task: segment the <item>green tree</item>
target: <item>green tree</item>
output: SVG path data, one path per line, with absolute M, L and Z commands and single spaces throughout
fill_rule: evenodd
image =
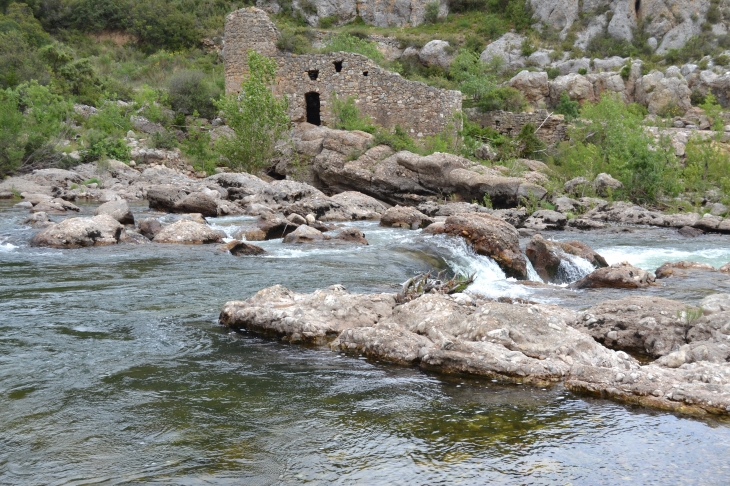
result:
M 243 83 L 240 95 L 230 95 L 217 102 L 218 108 L 223 111 L 227 123 L 234 131 L 236 135 L 220 138 L 215 145 L 230 168 L 238 170 L 253 172 L 260 169 L 270 162 L 274 153 L 276 143 L 287 130 L 290 122 L 287 112 L 288 102 L 287 98 L 277 99 L 270 88 L 274 84 L 277 65 L 275 61 L 254 51 L 248 51 L 249 75 Z
M 563 91 L 560 96 L 559 102 L 555 109 L 555 113 L 564 115 L 564 116 L 567 121 L 571 121 L 578 117 L 580 107 L 578 101 L 571 101 L 569 96 L 566 91 Z

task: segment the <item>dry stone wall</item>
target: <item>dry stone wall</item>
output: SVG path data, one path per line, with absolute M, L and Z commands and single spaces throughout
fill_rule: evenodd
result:
M 562 115 L 551 115 L 547 110 L 538 110 L 532 113 L 516 113 L 501 111 L 482 112 L 476 109 L 467 109 L 465 112 L 470 121 L 477 123 L 483 128 L 488 127 L 504 135 L 515 137 L 527 123 L 532 123 L 537 129 L 536 136 L 548 145 L 555 144 L 567 139 L 567 126 Z
M 388 127 L 399 125 L 408 130 L 415 136 L 425 136 L 435 134 L 450 128 L 457 129 L 453 115 L 461 110 L 462 96 L 459 91 L 449 91 L 431 87 L 422 83 L 405 80 L 397 74 L 382 69 L 365 56 L 346 52 L 324 54 L 296 55 L 279 52 L 276 48 L 277 31 L 264 12 L 254 7 L 239 10 L 229 15 L 226 22 L 224 51 L 227 93 L 238 92 L 247 71 L 246 59 L 248 50 L 252 49 L 275 58 L 279 66 L 274 91 L 277 95 L 286 95 L 289 100 L 289 114 L 294 122 L 317 121 L 330 126 L 333 120 L 332 101 L 335 96 L 343 100 L 352 97 L 362 114 L 370 116 L 377 124 Z

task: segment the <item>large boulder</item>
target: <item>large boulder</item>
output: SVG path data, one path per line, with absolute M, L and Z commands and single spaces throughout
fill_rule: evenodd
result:
M 220 243 L 226 235 L 223 232 L 214 230 L 207 225 L 188 220 L 180 220 L 165 227 L 154 237 L 153 241 L 157 243 L 186 244 L 201 244 Z
M 388 208 L 384 203 L 370 196 L 354 191 L 346 191 L 332 196 L 330 199 L 336 202 L 347 208 L 353 220 L 379 219 Z
M 381 218 L 380 222 L 381 226 L 398 227 L 410 229 L 415 229 L 424 228 L 433 223 L 433 220 L 415 208 L 396 205 L 385 211 Z
M 241 241 L 235 240 L 220 246 L 220 250 L 225 252 L 229 252 L 232 256 L 256 256 L 261 255 L 267 253 L 264 249 L 258 246 Z
M 117 244 L 121 238 L 124 228 L 117 220 L 108 215 L 104 214 L 88 218 L 69 218 L 59 223 L 46 228 L 32 238 L 30 244 L 37 247 L 68 248 L 76 248 Z
M 665 226 L 665 218 L 663 214 L 626 202 L 615 202 L 611 204 L 602 204 L 587 212 L 583 216 L 582 218 L 614 223 L 640 225 Z
M 522 47 L 525 37 L 521 35 L 513 33 L 506 33 L 498 39 L 487 45 L 480 55 L 480 60 L 486 63 L 490 63 L 496 58 L 501 60 L 506 68 L 511 70 L 524 68 L 526 65 L 526 60 L 522 52 Z
M 138 227 L 140 234 L 151 240 L 162 230 L 162 225 L 158 219 L 154 218 L 146 218 L 138 222 Z
M 696 262 L 680 261 L 678 262 L 668 262 L 663 264 L 654 272 L 657 279 L 685 276 L 690 272 L 699 271 L 708 271 L 713 272 L 717 270 L 712 265 Z
M 546 72 L 532 72 L 524 70 L 517 74 L 509 81 L 508 85 L 522 92 L 527 101 L 536 105 L 543 103 L 549 95 L 549 80 Z
M 453 52 L 449 43 L 449 42 L 441 40 L 432 40 L 422 47 L 418 55 L 420 62 L 426 66 L 434 66 L 439 67 L 445 70 L 448 70 L 454 57 Z
M 117 201 L 109 201 L 99 206 L 95 211 L 95 215 L 107 214 L 122 224 L 134 224 L 134 217 L 127 202 L 123 200 L 119 200 Z
M 318 241 L 324 241 L 327 237 L 325 234 L 316 229 L 306 225 L 301 225 L 292 232 L 286 235 L 283 239 L 283 243 L 310 243 Z
M 566 92 L 570 99 L 578 102 L 593 101 L 595 97 L 592 83 L 585 76 L 578 74 L 569 74 L 557 77 L 549 83 L 549 96 L 551 104 L 556 105 L 559 101 L 562 93 Z
M 204 192 L 193 192 L 181 198 L 181 199 L 173 205 L 173 212 L 182 213 L 199 213 L 206 217 L 214 217 L 218 215 L 218 205 L 217 201 L 210 193 Z
M 654 71 L 642 77 L 636 82 L 635 93 L 634 95 L 637 102 L 646 106 L 650 114 L 660 114 L 669 109 L 674 108 L 683 113 L 691 108 L 691 92 L 685 79 L 681 77 L 665 77 L 664 74 L 658 71 Z
M 526 248 L 526 255 L 535 270 L 544 281 L 558 283 L 570 283 L 576 279 L 576 267 L 575 258 L 580 258 L 586 261 L 593 268 L 602 268 L 607 266 L 606 260 L 587 245 L 578 241 L 559 242 L 544 239 L 541 235 L 537 234 L 532 237 Z
M 685 336 L 689 328 L 687 314 L 698 310 L 682 303 L 658 297 L 643 296 L 639 297 L 628 297 L 618 300 L 606 301 L 588 309 L 572 326 L 591 335 L 596 340 L 609 348 L 646 355 L 653 358 L 658 358 L 678 349 L 686 343 Z
M 596 193 L 602 196 L 606 196 L 615 191 L 623 187 L 622 183 L 614 178 L 610 175 L 606 173 L 601 173 L 596 176 L 593 182 L 593 186 L 596 191 Z
M 551 210 L 538 210 L 531 215 L 524 223 L 524 227 L 540 231 L 549 230 L 563 230 L 567 223 L 567 217 L 563 214 L 559 212 Z
M 448 217 L 445 222 L 444 232 L 448 234 L 464 238 L 474 250 L 478 254 L 487 256 L 495 260 L 507 277 L 514 277 L 518 279 L 527 279 L 526 259 L 519 246 L 519 235 L 515 227 L 504 221 L 492 215 L 481 213 L 474 214 L 460 214 Z
M 571 288 L 578 289 L 601 288 L 615 288 L 632 289 L 645 288 L 654 283 L 655 279 L 654 274 L 635 267 L 626 262 L 616 264 L 596 270 L 582 279 L 571 284 Z

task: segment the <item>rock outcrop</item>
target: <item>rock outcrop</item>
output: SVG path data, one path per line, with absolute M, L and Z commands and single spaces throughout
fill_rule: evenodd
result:
M 655 280 L 654 274 L 650 273 L 624 262 L 596 270 L 582 279 L 571 284 L 571 288 L 578 289 L 601 288 L 611 288 L 634 289 L 645 288 L 652 284 Z
M 99 206 L 95 211 L 95 215 L 107 214 L 122 224 L 134 224 L 134 217 L 132 211 L 131 211 L 127 202 L 123 200 L 119 200 L 117 201 L 109 201 Z
M 449 216 L 445 221 L 444 232 L 447 234 L 464 238 L 477 254 L 488 256 L 494 260 L 504 272 L 506 276 L 521 279 L 527 279 L 527 270 L 526 259 L 519 246 L 519 235 L 517 231 L 512 225 L 492 215 L 477 213 L 477 214 Z
M 164 227 L 154 237 L 153 242 L 157 243 L 180 244 L 201 244 L 220 243 L 225 236 L 222 232 L 214 230 L 207 225 L 188 220 L 181 220 Z
M 572 276 L 569 269 L 573 264 L 571 256 L 584 259 L 595 268 L 602 268 L 607 266 L 606 260 L 587 245 L 578 241 L 558 242 L 545 239 L 538 234 L 532 237 L 526 248 L 526 255 L 536 272 L 545 282 L 564 283 L 571 283 Z
M 125 228 L 115 219 L 108 215 L 104 214 L 88 218 L 69 218 L 46 228 L 32 238 L 30 242 L 31 246 L 59 248 L 77 248 L 118 244 Z

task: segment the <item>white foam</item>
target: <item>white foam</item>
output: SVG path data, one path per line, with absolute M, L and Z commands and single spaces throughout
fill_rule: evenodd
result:
M 565 253 L 566 254 L 561 255 L 561 261 L 557 271 L 557 280 L 562 283 L 571 283 L 581 279 L 595 270 L 594 266 L 589 261 L 582 257 Z
M 635 266 L 651 272 L 666 262 L 691 261 L 710 264 L 716 267 L 722 266 L 730 260 L 730 248 L 698 248 L 692 251 L 669 248 L 662 248 L 635 246 L 621 246 L 596 249 L 597 253 L 601 254 L 610 265 L 626 261 Z
M 10 252 L 18 248 L 17 246 L 9 243 L 6 243 L 0 242 L 0 252 Z

